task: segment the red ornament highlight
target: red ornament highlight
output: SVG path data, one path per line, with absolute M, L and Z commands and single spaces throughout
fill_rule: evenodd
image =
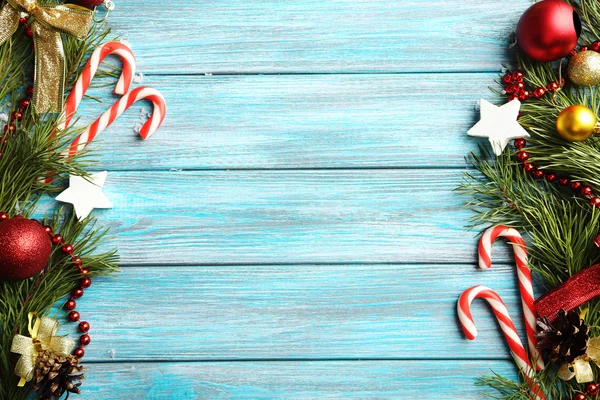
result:
M 3 248 L 0 254 L 0 280 L 24 280 L 39 274 L 48 264 L 52 250 L 52 244 L 47 233 L 41 225 L 36 222 L 23 218 L 13 218 L 0 221 L 0 242 Z
M 516 31 L 517 43 L 526 55 L 539 62 L 548 62 L 558 60 L 568 55 L 576 47 L 581 30 L 581 23 L 579 17 L 571 5 L 561 0 L 545 0 L 536 3 L 527 9 L 518 22 Z

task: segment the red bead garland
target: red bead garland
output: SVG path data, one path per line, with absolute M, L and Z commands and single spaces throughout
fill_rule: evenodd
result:
M 554 92 L 564 85 L 564 78 L 561 78 L 560 82 L 553 81 L 548 83 L 545 87 L 538 87 L 531 90 L 527 90 L 523 72 L 519 70 L 505 73 L 502 80 L 505 85 L 504 89 L 508 97 L 508 102 L 517 99 L 525 101 L 533 97 L 540 100 L 547 92 Z

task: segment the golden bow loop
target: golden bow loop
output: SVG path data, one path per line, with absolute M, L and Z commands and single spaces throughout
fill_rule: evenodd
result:
M 7 0 L 7 4 L 0 11 L 0 45 L 9 39 L 18 28 L 21 13 L 25 13 L 32 17 L 31 26 L 35 48 L 35 68 L 33 104 L 37 112 L 62 111 L 63 103 L 65 75 L 65 58 L 61 33 L 67 34 L 80 39 L 85 39 L 90 29 L 93 16 L 93 12 L 83 7 L 71 4 L 61 5 L 41 5 L 35 0 Z
M 558 372 L 559 377 L 564 380 L 569 380 L 575 377 L 578 383 L 594 382 L 594 374 L 590 363 L 593 362 L 600 367 L 600 337 L 589 338 L 587 345 L 587 350 L 585 355 L 577 357 L 572 363 L 568 364 L 566 363 L 561 366 Z
M 15 368 L 15 374 L 21 378 L 18 386 L 22 387 L 33 378 L 35 370 L 35 365 L 39 352 L 46 350 L 51 351 L 57 355 L 68 356 L 76 343 L 71 339 L 63 337 L 55 336 L 58 331 L 59 325 L 57 321 L 44 317 L 40 319 L 36 313 L 29 313 L 29 331 L 30 337 L 19 335 L 14 336 L 11 348 L 11 352 L 21 355 Z

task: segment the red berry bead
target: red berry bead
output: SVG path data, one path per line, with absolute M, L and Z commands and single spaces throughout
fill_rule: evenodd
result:
M 29 99 L 28 98 L 24 98 L 19 101 L 19 106 L 21 110 L 27 109 L 30 105 L 31 103 Z
M 73 255 L 72 254 L 74 250 L 73 246 L 70 244 L 64 244 L 62 247 L 63 254 L 64 253 L 69 255 Z
M 26 92 L 27 92 L 28 97 L 32 97 L 34 93 L 34 89 L 35 90 L 33 86 L 30 86 L 28 87 Z
M 28 17 L 21 17 L 19 20 L 19 21 L 22 25 L 26 25 L 28 21 Z
M 87 268 L 84 268 L 80 269 L 80 271 L 83 275 L 87 275 L 89 274 L 89 270 Z
M 0 221 L 3 221 L 9 219 L 9 218 L 8 214 L 4 212 L 0 212 Z
M 523 72 L 519 70 L 515 70 L 512 74 L 512 80 L 516 82 L 520 82 L 523 81 Z
M 23 113 L 19 111 L 14 111 L 11 115 L 11 119 L 14 121 L 21 121 L 23 118 Z
M 52 227 L 51 227 L 47 225 L 43 227 L 44 230 L 47 234 L 52 235 L 53 235 L 53 232 Z
M 531 95 L 529 91 L 525 90 L 524 90 L 519 93 L 519 99 L 523 101 L 527 100 L 529 99 Z
M 600 41 L 595 41 L 590 45 L 590 49 L 594 51 L 600 51 Z
M 567 186 L 569 184 L 569 180 L 570 179 L 562 177 L 564 178 L 559 178 L 558 181 L 559 185 L 563 186 Z
M 85 354 L 85 352 L 83 348 L 79 347 L 73 352 L 73 355 L 79 359 L 83 358 Z
M 524 90 L 525 86 L 523 82 L 516 82 L 513 85 L 514 90 L 515 88 L 515 92 L 519 92 L 523 90 Z
M 528 160 L 529 156 L 529 154 L 525 151 L 519 151 L 517 154 L 517 160 L 520 162 L 524 162 Z
M 600 197 L 592 197 L 590 200 L 590 205 L 594 206 L 595 207 L 600 208 Z
M 532 173 L 535 178 L 538 179 L 542 178 L 544 175 L 544 174 L 542 170 L 534 170 L 536 171 L 532 171 L 534 172 Z
M 87 334 L 85 334 L 80 337 L 79 341 L 82 346 L 86 346 L 90 344 L 91 340 L 90 336 Z
M 591 395 L 596 395 L 599 393 L 600 389 L 597 383 L 589 383 L 586 387 L 586 394 Z
M 548 83 L 546 87 L 547 90 L 552 92 L 556 91 L 559 87 L 559 83 L 554 81 L 549 83 Z
M 585 394 L 581 393 L 577 393 L 573 398 L 573 400 L 586 400 L 586 398 Z
M 67 310 L 71 310 L 71 311 L 75 309 L 76 307 L 76 303 L 73 299 L 69 299 L 65 304 L 64 306 Z
M 525 147 L 526 146 L 526 142 L 525 139 L 521 138 L 516 138 L 513 143 L 516 148 L 521 149 Z
M 30 38 L 33 36 L 33 32 L 31 28 L 27 28 L 25 32 L 26 36 Z
M 14 134 L 14 133 L 16 129 L 15 125 L 12 123 L 8 124 L 7 123 L 4 127 L 4 133 L 9 134 L 7 135 Z
M 510 102 L 516 99 L 518 99 L 518 96 L 514 94 L 512 94 L 509 96 L 508 97 L 507 101 Z
M 588 46 L 583 46 L 580 48 L 580 52 L 584 52 L 588 50 Z
M 557 177 L 555 173 L 550 172 L 545 174 L 545 177 L 548 182 L 553 182 L 557 180 Z
M 80 322 L 78 327 L 81 332 L 86 333 L 90 330 L 90 324 L 87 322 L 85 321 L 81 321 L 83 322 Z
M 75 299 L 81 298 L 83 296 L 84 292 L 85 291 L 81 288 L 76 288 L 78 289 L 74 289 L 72 293 L 72 297 Z
M 506 73 L 503 77 L 503 82 L 508 84 L 513 82 L 512 75 L 511 73 Z
M 70 322 L 75 322 L 79 321 L 80 317 L 80 314 L 76 311 L 72 311 L 68 314 L 68 318 Z
M 71 261 L 75 267 L 81 267 L 82 263 L 82 259 L 79 257 L 72 257 Z
M 535 166 L 533 164 L 527 163 L 523 163 L 523 167 L 526 172 L 531 173 L 534 171 L 535 171 Z
M 546 89 L 541 87 L 537 87 L 533 92 L 533 96 L 537 99 L 538 99 L 542 98 L 545 94 L 546 93 Z
M 52 242 L 55 244 L 62 244 L 63 240 L 62 236 L 59 234 L 55 234 L 52 238 Z
M 593 191 L 591 187 L 587 186 L 583 186 L 581 189 L 581 193 L 582 195 L 587 197 L 592 195 Z
M 580 190 L 582 186 L 581 182 L 571 182 L 571 184 L 570 186 L 572 190 L 576 191 Z
M 91 279 L 86 277 L 81 280 L 81 284 L 80 282 L 82 288 L 89 288 L 91 285 L 92 284 Z

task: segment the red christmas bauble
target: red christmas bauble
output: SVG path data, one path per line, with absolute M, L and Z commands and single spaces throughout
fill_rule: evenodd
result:
M 561 0 L 544 0 L 536 3 L 527 9 L 518 22 L 516 32 L 517 43 L 526 55 L 537 61 L 546 62 L 557 60 L 566 56 L 576 47 L 581 30 L 581 23 L 579 17 L 573 7 Z
M 104 0 L 70 0 L 69 3 L 70 3 L 82 6 L 88 8 L 94 8 L 104 3 Z
M 2 251 L 0 251 L 0 280 L 23 280 L 34 276 L 41 272 L 48 264 L 52 250 L 52 244 L 48 235 L 42 226 L 36 222 L 23 218 L 17 217 L 0 222 L 0 242 L 2 245 Z

